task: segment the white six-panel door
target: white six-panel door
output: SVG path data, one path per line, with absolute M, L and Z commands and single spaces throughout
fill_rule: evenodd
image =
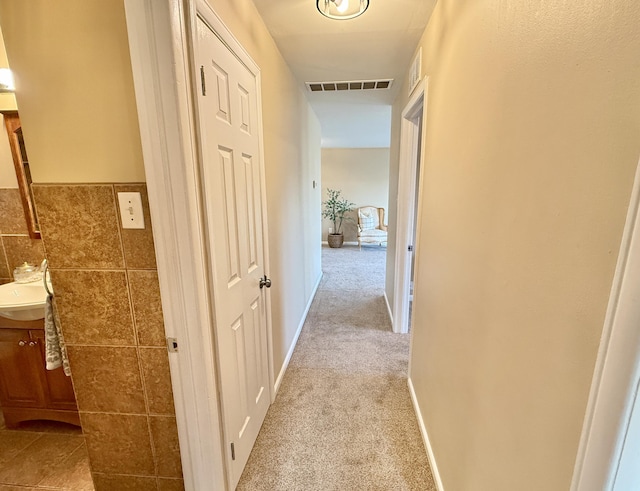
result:
M 231 488 L 235 489 L 270 404 L 266 320 L 265 292 L 260 287 L 260 279 L 266 273 L 263 262 L 262 203 L 260 180 L 260 144 L 258 130 L 257 85 L 255 77 L 223 43 L 203 20 L 198 17 L 196 58 L 199 84 L 198 105 L 202 159 L 202 182 L 209 254 L 212 272 L 215 331 L 220 379 L 224 433 L 229 474 L 228 479 Z

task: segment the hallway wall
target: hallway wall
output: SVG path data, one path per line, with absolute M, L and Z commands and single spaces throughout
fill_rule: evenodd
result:
M 429 75 L 422 215 L 415 292 L 411 377 L 446 491 L 563 491 L 569 488 L 633 180 L 640 152 L 640 35 L 640 4 L 633 0 L 567 2 L 563 0 L 525 2 L 440 0 L 422 39 L 423 73 Z M 406 85 L 399 108 L 407 103 Z M 397 173 L 397 153 L 391 171 Z
M 389 173 L 389 185 L 388 236 L 386 264 L 385 292 L 388 303 L 392 310 L 395 300 L 395 272 L 396 250 L 397 219 L 398 197 L 399 167 L 399 159 L 401 128 L 401 115 L 404 108 L 403 104 L 407 104 L 405 98 L 400 95 L 395 99 L 392 109 Z
M 321 241 L 321 229 L 319 225 L 321 210 L 321 185 L 320 181 L 321 173 L 321 148 L 319 144 L 321 137 L 321 129 L 319 120 L 313 110 L 306 110 L 308 129 L 306 143 L 308 165 L 304 168 L 301 183 L 301 191 L 303 195 L 303 209 L 307 213 L 302 217 L 306 225 L 304 236 L 304 257 L 303 262 L 305 266 L 305 298 L 310 299 L 315 289 L 316 281 L 322 273 L 322 258 L 317 246 Z M 313 188 L 313 181 L 317 182 L 317 186 Z

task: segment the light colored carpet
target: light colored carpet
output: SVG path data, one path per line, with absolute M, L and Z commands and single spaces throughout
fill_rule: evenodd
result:
M 383 293 L 384 284 L 385 250 L 376 246 L 364 247 L 345 246 L 341 249 L 323 248 L 322 255 L 324 276 L 275 402 L 270 409 L 237 489 L 266 491 L 391 490 L 411 490 L 430 491 L 435 489 L 407 386 L 406 376 L 409 346 L 409 336 L 392 333 Z

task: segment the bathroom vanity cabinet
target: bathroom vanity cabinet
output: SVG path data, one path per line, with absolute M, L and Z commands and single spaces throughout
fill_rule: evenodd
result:
M 7 428 L 16 427 L 20 422 L 30 420 L 51 420 L 80 425 L 75 397 L 70 377 L 66 376 L 61 368 L 51 371 L 46 370 L 44 320 L 28 321 L 16 321 L 0 318 L 0 403 Z

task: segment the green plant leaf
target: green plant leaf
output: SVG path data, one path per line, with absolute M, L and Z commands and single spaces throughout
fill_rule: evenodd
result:
M 353 211 L 355 204 L 342 197 L 341 196 L 341 190 L 333 190 L 328 188 L 327 191 L 328 199 L 323 202 L 324 208 L 322 211 L 322 217 L 331 221 L 333 224 L 334 235 L 341 233 L 342 224 L 346 220 L 348 221 L 353 219 L 350 217 L 345 217 L 346 213 Z

